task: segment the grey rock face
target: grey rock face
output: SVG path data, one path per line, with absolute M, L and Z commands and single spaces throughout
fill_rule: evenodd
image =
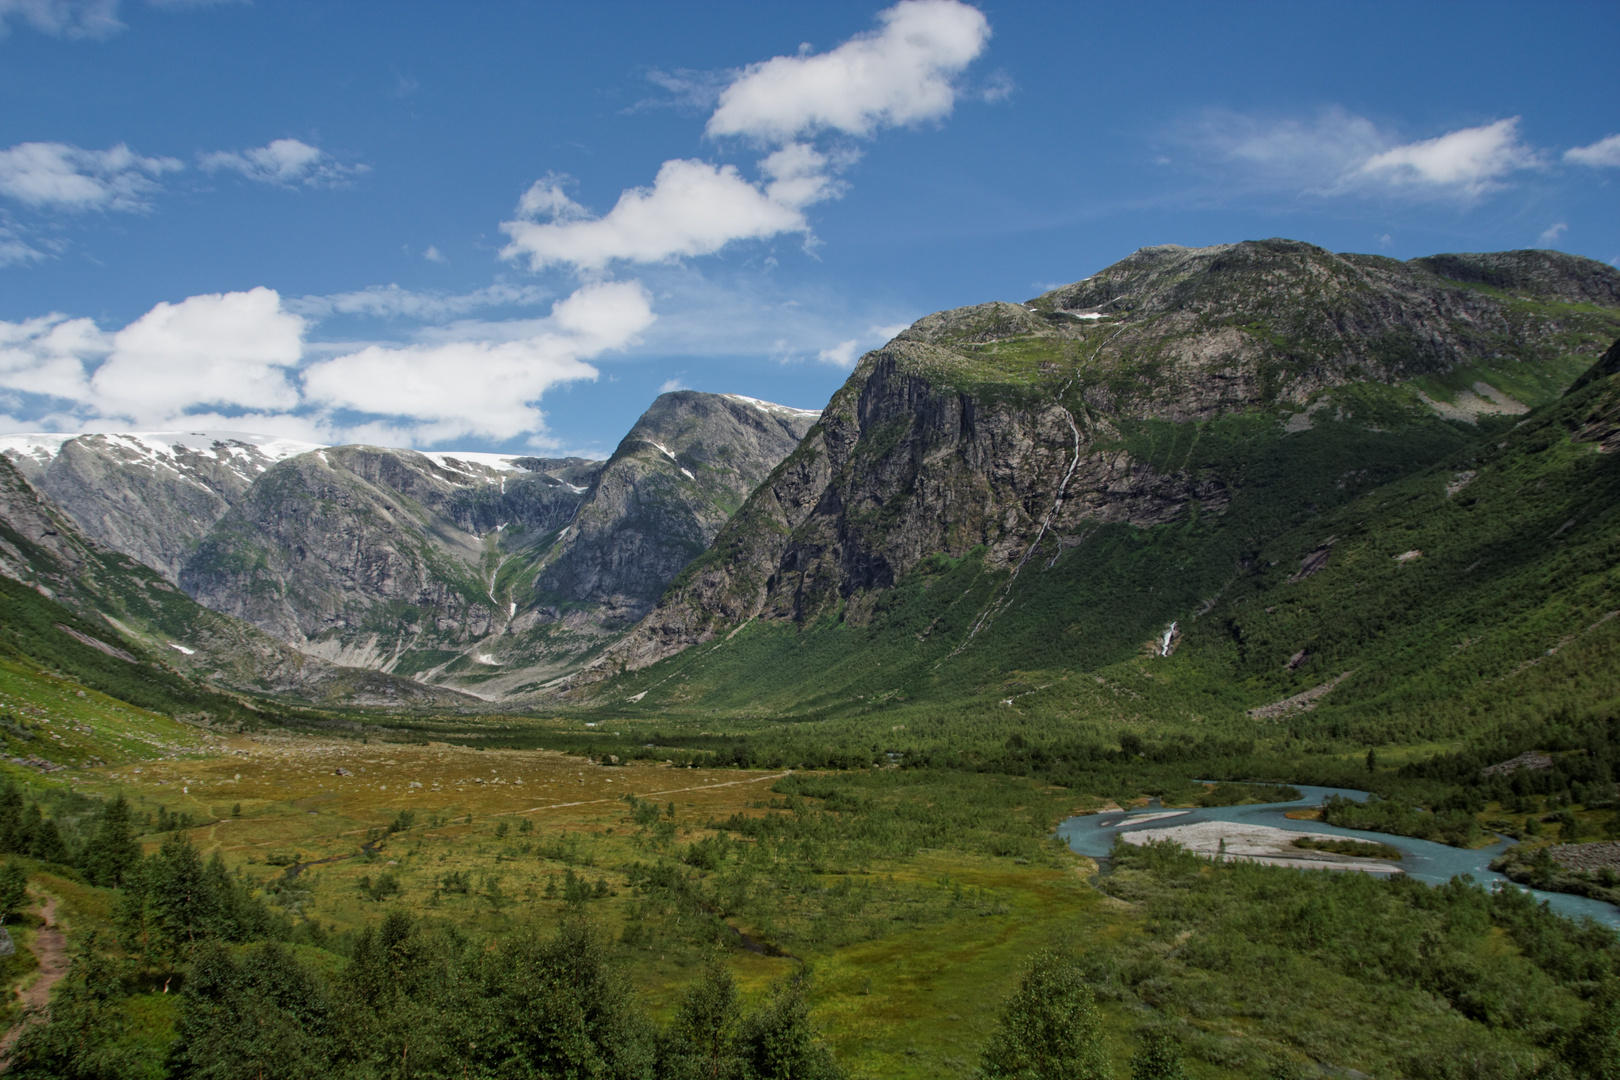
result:
M 783 461 L 635 629 L 570 682 L 580 688 L 622 669 L 638 669 L 753 618 L 806 621 L 833 611 L 855 623 L 866 618 L 876 595 L 930 554 L 960 556 L 983 546 L 989 566 L 1016 576 L 1035 552 L 1079 544 L 1099 525 L 1116 522 L 1145 527 L 1223 511 L 1231 496 L 1219 478 L 1198 469 L 1161 471 L 1130 452 L 1123 430 L 1147 422 L 1182 422 L 1263 409 L 1309 418 L 1335 388 L 1440 375 L 1466 364 L 1559 365 L 1562 371 L 1591 361 L 1620 331 L 1620 271 L 1591 261 L 1541 252 L 1439 257 L 1407 264 L 1370 256 L 1338 256 L 1307 244 L 1274 240 L 1201 249 L 1147 248 L 1092 277 L 1021 304 L 993 303 L 930 315 L 863 360 L 795 452 Z M 1409 389 L 1391 404 L 1433 418 L 1420 394 Z M 1505 296 L 1486 279 L 1512 282 L 1516 295 Z M 1574 308 L 1606 296 L 1605 311 Z
M 419 706 L 463 706 L 471 702 L 460 694 L 376 672 L 356 671 L 313 658 L 240 621 L 202 607 L 151 568 L 126 555 L 104 549 L 82 533 L 75 522 L 28 483 L 9 460 L 0 460 L 0 574 L 31 586 L 89 620 L 109 626 L 109 637 L 121 637 L 145 647 L 163 663 L 198 679 L 246 691 L 277 694 L 323 704 Z
M 181 567 L 202 538 L 267 468 L 290 454 L 315 449 L 315 445 L 230 432 L 165 432 L 64 437 L 0 437 L 0 451 L 36 486 L 72 517 L 86 535 L 107 549 L 122 552 L 159 571 L 171 582 L 178 582 Z
M 301 646 L 326 636 L 340 655 L 363 666 L 382 666 L 418 643 L 456 647 L 500 629 L 509 619 L 511 598 L 497 592 L 490 559 L 553 536 L 574 514 L 584 490 L 548 473 L 515 472 L 449 456 L 363 446 L 344 446 L 299 455 L 270 468 L 217 524 L 184 565 L 181 586 L 210 608 L 228 612 Z M 351 645 L 360 651 L 351 657 L 342 652 Z M 583 463 L 565 463 L 577 474 Z
M 659 397 L 607 462 L 516 457 L 493 466 L 484 455 L 429 454 L 362 446 L 333 447 L 288 458 L 265 471 L 222 514 L 185 560 L 178 578 L 183 588 L 213 610 L 229 613 L 326 660 L 463 687 L 494 699 L 534 687 L 605 644 L 648 610 L 670 580 L 703 549 L 746 496 L 796 444 L 816 414 L 741 398 L 680 391 Z
M 539 574 L 536 589 L 567 601 L 601 604 L 605 618 L 628 624 L 643 615 L 677 573 L 701 553 L 744 500 L 797 445 L 818 414 L 732 396 L 682 391 L 661 395 L 625 437 L 607 463 L 574 520 Z

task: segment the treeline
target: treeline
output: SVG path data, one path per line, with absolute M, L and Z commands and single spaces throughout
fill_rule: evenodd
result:
M 1365 1072 L 1437 1080 L 1459 1077 L 1608 1077 L 1620 1055 L 1620 936 L 1606 926 L 1562 918 L 1517 888 L 1488 891 L 1466 877 L 1433 888 L 1405 877 L 1294 871 L 1200 857 L 1169 841 L 1138 846 L 1117 842 L 1102 889 L 1135 905 L 1151 931 L 1142 940 L 1088 943 L 1077 960 L 1099 999 L 1201 1020 L 1181 1028 L 1189 1054 L 1248 1075 L 1264 1076 L 1282 1057 L 1350 1065 Z M 1225 1024 L 1259 1022 L 1278 1053 L 1243 1052 L 1218 1034 Z
M 0 854 L 23 856 L 76 869 L 93 885 L 113 887 L 119 885 L 130 870 L 139 863 L 143 854 L 134 834 L 132 809 L 122 796 L 102 802 L 69 793 L 55 802 L 68 804 L 69 814 L 46 816 L 39 802 L 26 800 L 21 790 L 13 781 L 0 782 Z M 64 820 L 69 834 L 64 837 Z
M 802 978 L 783 981 L 749 1009 L 724 965 L 712 961 L 685 994 L 671 1023 L 660 1028 L 638 1007 L 598 935 L 583 920 L 565 920 L 550 938 L 529 929 L 485 944 L 450 930 L 428 931 L 397 911 L 359 934 L 335 973 L 276 940 L 232 950 L 219 935 L 200 937 L 187 949 L 187 969 L 172 1040 L 156 1070 L 125 1002 L 138 971 L 103 952 L 93 951 L 77 964 L 52 1005 L 49 1022 L 27 1027 L 16 1045 L 9 1075 L 26 1080 L 67 1077 L 119 1079 L 140 1074 L 178 1078 L 427 1078 L 589 1077 L 604 1080 L 684 1080 L 718 1076 L 739 1080 L 840 1080 L 844 1075 L 812 1027 Z
M 1404 766 L 1398 774 L 1402 777 L 1452 785 L 1461 792 L 1458 802 L 1471 809 L 1483 809 L 1487 802 L 1496 801 L 1511 811 L 1531 808 L 1526 801 L 1560 795 L 1589 808 L 1620 806 L 1620 720 L 1606 711 L 1581 719 L 1564 712 L 1553 714 L 1541 723 L 1515 726 L 1480 737 L 1472 746 Z M 1546 752 L 1544 767 L 1520 768 L 1486 774 L 1486 770 L 1532 751 Z
M 1471 846 L 1484 839 L 1485 833 L 1475 818 L 1465 810 L 1453 809 L 1436 812 L 1413 807 L 1372 795 L 1365 803 L 1333 795 L 1322 803 L 1321 821 L 1339 827 L 1413 837 L 1459 847 Z

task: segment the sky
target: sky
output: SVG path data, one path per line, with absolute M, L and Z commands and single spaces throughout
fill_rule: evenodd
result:
M 264 0 L 0 0 L 0 432 L 210 429 L 425 448 L 604 457 L 661 391 L 692 388 L 820 409 L 863 354 L 924 313 L 992 300 L 1023 301 L 1154 244 L 1205 245 L 1276 236 L 1391 257 L 1541 247 L 1620 264 L 1620 6 L 1612 3 L 980 3 L 569 3 Z

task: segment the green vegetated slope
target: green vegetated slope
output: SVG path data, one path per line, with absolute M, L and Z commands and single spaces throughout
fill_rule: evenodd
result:
M 622 715 L 718 712 L 742 716 L 850 717 L 915 709 L 919 716 L 993 708 L 1102 721 L 1205 724 L 1210 731 L 1313 731 L 1370 742 L 1450 737 L 1506 712 L 1592 709 L 1614 699 L 1614 564 L 1615 465 L 1606 451 L 1617 393 L 1612 375 L 1600 374 L 1565 398 L 1557 396 L 1590 364 L 1562 334 L 1552 346 L 1535 337 L 1517 359 L 1484 358 L 1389 381 L 1352 379 L 1182 419 L 1148 407 L 1107 415 L 1073 388 L 1122 378 L 1118 365 L 1099 375 L 1087 361 L 1017 361 L 1043 349 L 1073 349 L 1073 340 L 1023 332 L 1030 311 L 1005 304 L 975 316 L 1021 326 L 951 324 L 957 339 L 988 338 L 975 365 L 903 357 L 893 365 L 950 387 L 989 414 L 992 384 L 1019 398 L 1051 394 L 1077 420 L 1078 476 L 1096 459 L 1130 462 L 1078 495 L 1092 505 L 1051 511 L 1037 496 L 1004 511 L 1032 522 L 1024 537 L 989 532 L 923 556 L 896 573 L 892 538 L 869 539 L 902 512 L 879 500 L 864 520 L 849 511 L 836 538 L 792 532 L 780 568 L 731 570 L 728 584 L 770 576 L 764 610 L 719 626 L 683 653 L 598 687 L 595 702 Z M 758 508 L 744 512 L 664 599 L 665 609 L 716 564 L 746 564 L 749 542 L 772 531 Z M 1506 308 L 1527 321 L 1573 318 L 1587 344 L 1620 321 L 1612 308 L 1512 298 Z M 772 608 L 798 548 L 844 546 L 842 567 L 813 567 L 797 590 L 797 620 Z M 869 424 L 848 458 L 881 475 L 903 439 Z M 833 399 L 822 424 L 837 424 L 839 410 L 872 413 L 872 369 Z M 889 485 L 894 504 L 928 499 L 926 468 Z M 1513 397 L 1516 411 L 1457 414 L 1450 402 Z M 872 547 L 889 558 L 890 586 L 869 573 Z M 867 565 L 850 558 L 847 534 L 865 529 Z M 940 500 L 942 516 L 960 515 L 960 501 Z M 1201 379 L 1185 378 L 1181 395 L 1196 397 Z M 816 588 L 832 602 L 803 603 Z

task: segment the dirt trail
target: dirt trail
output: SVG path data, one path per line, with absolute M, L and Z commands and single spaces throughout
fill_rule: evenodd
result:
M 47 895 L 41 910 L 44 924 L 36 934 L 33 949 L 40 966 L 40 973 L 33 983 L 22 993 L 22 1002 L 28 1011 L 41 1010 L 48 1004 L 50 991 L 67 973 L 70 963 L 66 940 L 55 924 L 56 897 Z M 0 1040 L 0 1058 L 8 1055 L 11 1047 L 21 1034 L 29 1018 L 26 1013 L 24 1019 L 11 1028 Z

